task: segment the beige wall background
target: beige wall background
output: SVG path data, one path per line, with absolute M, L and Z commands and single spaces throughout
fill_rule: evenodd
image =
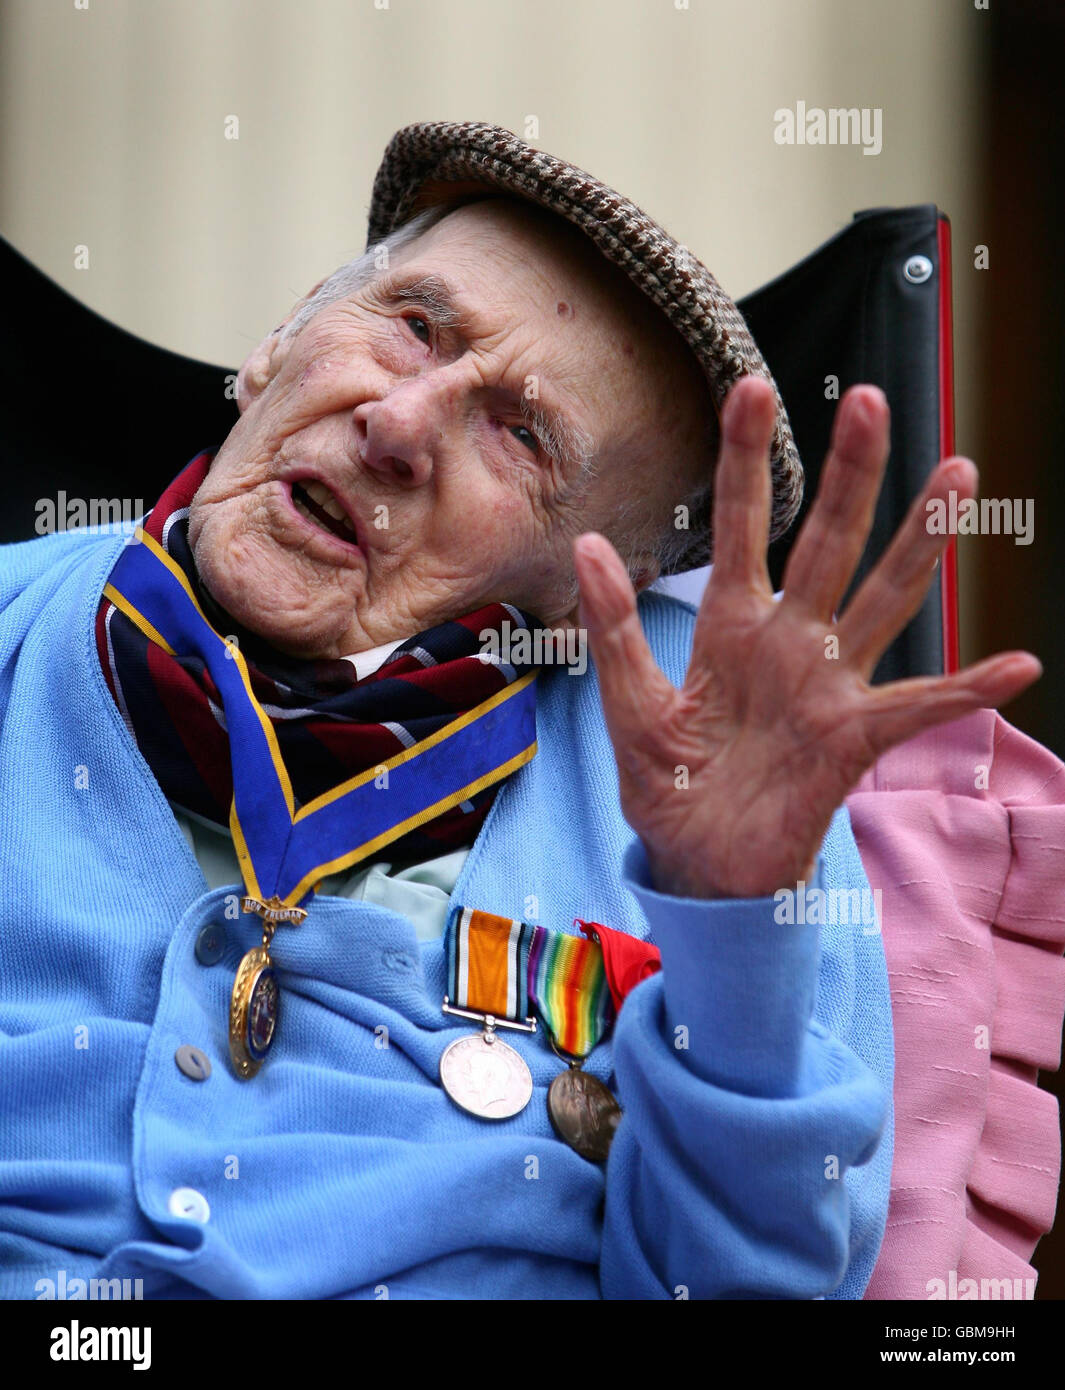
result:
M 543 148 L 571 160 L 626 192 L 700 256 L 735 298 L 749 292 L 800 259 L 866 207 L 934 201 L 952 217 L 956 261 L 982 239 L 975 180 L 984 134 L 978 99 L 987 15 L 970 0 L 472 0 L 0 0 L 0 231 L 49 275 L 96 310 L 145 338 L 210 361 L 236 365 L 297 298 L 334 266 L 362 249 L 371 181 L 387 139 L 399 126 L 420 119 L 480 119 L 508 127 Z M 774 111 L 806 105 L 882 108 L 883 151 L 870 157 L 858 146 L 787 146 L 774 143 Z M 967 382 L 974 362 L 972 275 L 956 274 L 958 449 L 980 458 Z M 89 248 L 89 268 L 74 269 L 78 245 Z M 226 138 L 230 117 L 238 118 L 239 138 Z

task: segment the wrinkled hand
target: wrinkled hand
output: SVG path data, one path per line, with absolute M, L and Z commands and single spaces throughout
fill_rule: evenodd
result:
M 1041 675 L 1039 660 L 1024 651 L 999 654 L 949 676 L 910 679 L 872 687 L 868 681 L 881 655 L 920 608 L 949 535 L 928 534 L 926 502 L 955 491 L 960 499 L 976 495 L 977 469 L 965 458 L 944 459 L 934 471 L 889 546 L 838 618 L 834 617 L 867 541 L 889 451 L 889 409 L 881 391 L 869 385 L 849 389 L 838 408 L 817 496 L 789 556 L 780 602 L 774 601 L 766 563 L 771 502 L 769 448 L 774 420 L 773 392 L 761 378 L 744 378 L 732 389 L 722 413 L 722 441 L 714 488 L 715 560 L 696 620 L 690 663 L 682 689 L 675 688 L 655 663 L 641 628 L 632 584 L 617 552 L 602 534 L 587 532 L 574 543 L 581 607 L 618 769 L 622 810 L 644 845 L 654 885 L 661 892 L 694 897 L 761 897 L 809 878 L 833 813 L 870 765 L 888 749 L 930 727 L 1009 701 Z

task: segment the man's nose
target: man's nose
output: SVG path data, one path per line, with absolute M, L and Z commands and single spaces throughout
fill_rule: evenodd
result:
M 380 399 L 361 403 L 353 410 L 353 422 L 361 454 L 367 466 L 376 473 L 409 486 L 419 486 L 428 481 L 447 439 L 459 396 L 459 385 L 440 371 L 430 371 L 400 383 Z

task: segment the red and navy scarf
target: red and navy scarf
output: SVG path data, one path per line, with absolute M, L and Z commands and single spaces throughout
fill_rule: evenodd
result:
M 478 634 L 509 624 L 512 638 L 521 627 L 534 628 L 537 619 L 510 604 L 494 603 L 405 639 L 377 670 L 359 679 L 351 662 L 342 659 L 304 660 L 281 654 L 243 627 L 215 603 L 199 579 L 188 540 L 188 509 L 217 451 L 199 453 L 167 489 L 142 525 L 184 571 L 207 618 L 218 633 L 236 638 L 249 668 L 253 692 L 269 717 L 300 806 L 421 741 L 531 670 L 533 665 L 488 664 L 477 658 L 485 646 Z M 96 614 L 96 643 L 105 678 L 123 718 L 167 798 L 177 806 L 228 828 L 233 789 L 229 743 L 221 697 L 202 658 L 172 656 L 151 641 L 105 597 Z M 471 844 L 502 785 L 501 780 L 366 858 L 413 863 Z

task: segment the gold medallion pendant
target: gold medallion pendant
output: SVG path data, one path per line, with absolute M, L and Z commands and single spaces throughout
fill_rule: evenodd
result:
M 229 1032 L 230 1053 L 237 1075 L 242 1079 L 253 1077 L 261 1067 L 277 1033 L 280 1008 L 280 989 L 269 950 L 272 927 L 265 929 L 262 943 L 245 954 L 238 969 L 231 997 Z

